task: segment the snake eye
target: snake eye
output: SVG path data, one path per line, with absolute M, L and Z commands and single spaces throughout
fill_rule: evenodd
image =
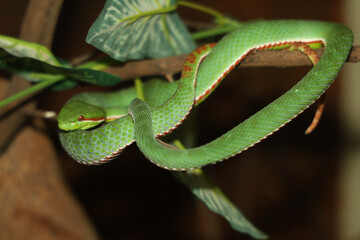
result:
M 86 119 L 85 118 L 83 115 L 81 115 L 78 117 L 78 121 L 82 121 Z

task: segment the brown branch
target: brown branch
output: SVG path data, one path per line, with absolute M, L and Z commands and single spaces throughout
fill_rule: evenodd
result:
M 110 67 L 104 71 L 119 76 L 124 80 L 129 80 L 138 77 L 142 77 L 158 75 L 167 77 L 168 78 L 181 71 L 182 67 L 187 55 L 181 55 L 177 56 L 165 58 L 134 61 L 129 62 L 122 65 Z M 306 66 L 310 66 L 312 65 L 308 58 L 298 51 L 288 51 L 285 50 L 281 51 L 266 51 L 256 52 L 248 56 L 238 67 L 283 67 Z M 34 93 L 14 102 L 0 110 L 0 118 L 4 112 L 10 111 L 25 101 L 28 100 L 39 92 Z M 360 46 L 354 46 L 347 61 L 353 63 L 360 61 Z M 314 51 L 320 56 L 321 56 L 323 49 L 319 49 Z M 3 142 L 0 134 L 0 147 L 2 142 Z M 32 111 L 27 110 L 24 112 L 28 113 Z
M 132 79 L 136 77 L 142 77 L 156 75 L 172 75 L 181 71 L 182 67 L 187 55 L 182 55 L 173 57 L 157 59 L 145 60 L 129 62 L 121 66 L 114 66 L 107 69 L 106 72 L 119 76 L 125 80 Z M 312 64 L 305 55 L 297 51 L 288 51 L 285 50 L 281 51 L 266 51 L 256 52 L 248 56 L 238 67 L 282 67 L 305 66 L 311 66 Z M 349 57 L 348 62 L 360 62 L 360 46 L 354 46 Z M 322 55 L 323 49 L 319 49 L 315 51 L 320 57 Z
M 355 62 L 360 62 L 360 46 L 353 46 L 352 51 L 351 50 L 350 55 L 348 59 L 348 62 L 357 63 Z

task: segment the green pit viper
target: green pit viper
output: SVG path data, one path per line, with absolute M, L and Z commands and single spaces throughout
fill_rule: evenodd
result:
M 144 83 L 145 102 L 137 98 L 135 87 L 108 94 L 100 93 L 82 93 L 69 100 L 60 112 L 58 116 L 60 141 L 70 156 L 79 162 L 86 164 L 99 164 L 113 159 L 127 146 L 136 141 L 139 148 L 150 161 L 161 167 L 172 170 L 185 170 L 197 168 L 224 160 L 247 149 L 273 133 L 300 113 L 320 97 L 335 79 L 346 60 L 352 47 L 353 37 L 352 31 L 342 24 L 314 21 L 284 20 L 275 21 L 257 21 L 246 24 L 222 38 L 215 46 L 210 44 L 198 48 L 189 55 L 183 67 L 181 79 L 172 83 L 157 80 Z M 311 69 L 305 77 L 283 95 L 226 133 L 209 143 L 192 149 L 180 150 L 162 142 L 157 138 L 168 133 L 181 124 L 188 114 L 193 106 L 198 104 L 209 95 L 226 75 L 250 53 L 257 50 L 272 50 L 288 48 L 297 43 L 304 43 L 313 48 L 324 46 L 324 52 L 318 63 Z

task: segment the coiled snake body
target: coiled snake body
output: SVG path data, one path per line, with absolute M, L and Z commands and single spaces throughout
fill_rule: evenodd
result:
M 348 56 L 352 45 L 353 35 L 349 28 L 341 24 L 315 21 L 280 20 L 276 21 L 259 21 L 245 24 L 237 30 L 229 34 L 217 43 L 215 47 L 209 44 L 199 48 L 189 55 L 184 65 L 181 79 L 174 83 L 155 81 L 145 83 L 144 87 L 146 103 L 138 99 L 134 89 L 128 89 L 114 94 L 83 94 L 76 96 L 68 102 L 59 114 L 60 138 L 62 144 L 68 153 L 79 162 L 87 164 L 97 164 L 113 159 L 127 146 L 136 141 L 138 146 L 147 158 L 161 167 L 173 170 L 184 170 L 200 167 L 226 159 L 252 146 L 277 130 L 313 103 L 331 84 L 337 76 Z M 304 78 L 284 94 L 264 108 L 220 137 L 209 143 L 192 149 L 178 150 L 160 142 L 155 138 L 169 132 L 181 123 L 188 114 L 193 106 L 205 99 L 228 73 L 252 51 L 284 48 L 300 42 L 308 44 L 312 47 L 322 45 L 325 49 L 323 54 L 319 61 L 308 73 Z M 96 127 L 105 118 L 109 120 L 116 119 Z M 130 104 L 129 114 L 126 110 Z

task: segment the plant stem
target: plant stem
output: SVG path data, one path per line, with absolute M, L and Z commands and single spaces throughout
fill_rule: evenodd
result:
M 193 40 L 197 40 L 227 33 L 232 31 L 242 25 L 240 22 L 226 17 L 221 13 L 213 9 L 206 6 L 187 1 L 178 1 L 177 5 L 184 6 L 191 8 L 204 12 L 213 16 L 216 18 L 217 25 L 218 26 L 212 29 L 200 31 L 192 34 Z
M 138 98 L 144 101 L 145 101 L 145 95 L 143 90 L 143 86 L 142 82 L 140 78 L 136 78 L 135 81 L 135 87 Z
M 40 90 L 66 79 L 66 77 L 62 75 L 54 76 L 49 75 L 51 76 L 44 78 L 44 80 L 32 86 L 5 99 L 0 101 L 0 108 L 14 101 Z M 104 58 L 88 62 L 84 64 L 78 66 L 75 68 L 86 68 L 100 71 L 103 70 L 116 63 L 117 62 L 113 60 L 110 58 L 106 57 Z
M 232 31 L 238 28 L 240 24 L 238 26 L 234 25 L 229 25 L 221 26 L 211 29 L 200 31 L 196 32 L 192 34 L 192 38 L 195 40 L 199 40 L 202 39 L 219 35 L 227 33 Z
M 203 5 L 187 1 L 178 1 L 177 4 L 181 6 L 185 6 L 191 8 L 207 13 L 213 16 L 217 19 L 219 25 L 224 25 L 226 21 L 226 19 L 223 14 L 213 9 Z
M 0 102 L 0 108 L 12 102 L 35 92 L 42 89 L 50 86 L 64 79 L 64 77 L 63 76 L 59 76 L 48 80 L 44 81 L 41 82 L 32 86 L 9 97 L 1 101 Z

